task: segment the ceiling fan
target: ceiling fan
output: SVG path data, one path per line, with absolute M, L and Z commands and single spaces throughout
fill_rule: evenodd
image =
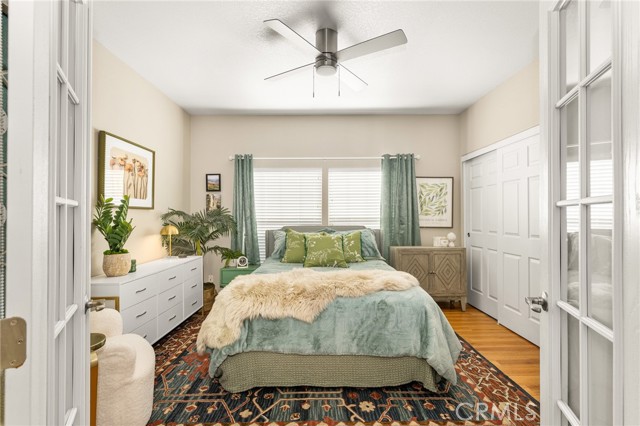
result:
M 337 49 L 338 32 L 330 28 L 321 28 L 316 33 L 316 45 L 312 44 L 288 26 L 278 19 L 271 19 L 263 21 L 266 25 L 304 50 L 314 61 L 306 64 L 268 77 L 264 80 L 274 80 L 308 68 L 312 66 L 315 68 L 314 79 L 316 74 L 323 76 L 331 76 L 338 73 L 339 79 L 355 90 L 363 89 L 368 84 L 344 66 L 343 62 L 394 47 L 408 43 L 406 36 L 402 29 L 397 30 L 362 42 L 340 50 Z M 341 70 L 347 71 L 342 74 Z

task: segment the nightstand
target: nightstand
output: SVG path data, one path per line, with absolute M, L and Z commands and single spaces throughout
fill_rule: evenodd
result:
M 223 288 L 228 284 L 236 277 L 242 275 L 250 274 L 257 269 L 260 265 L 250 265 L 246 268 L 226 267 L 220 269 L 220 287 Z
M 462 247 L 448 248 L 440 248 L 417 246 L 418 247 L 390 247 L 390 265 L 398 270 L 407 272 L 417 278 L 422 288 L 426 290 L 435 301 L 449 301 L 456 300 L 460 301 L 462 311 L 466 311 L 467 293 L 466 257 L 466 249 Z

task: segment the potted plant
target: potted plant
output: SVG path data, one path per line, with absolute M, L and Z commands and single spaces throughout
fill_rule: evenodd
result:
M 204 255 L 210 252 L 219 253 L 226 248 L 212 243 L 222 236 L 227 235 L 236 228 L 236 222 L 227 208 L 219 208 L 208 211 L 202 210 L 191 214 L 180 210 L 171 209 L 162 215 L 163 225 L 173 225 L 178 229 L 179 234 L 173 236 L 172 243 L 172 252 L 176 255 Z
M 222 248 L 220 251 L 221 258 L 224 262 L 224 267 L 226 268 L 230 266 L 230 261 L 235 260 L 244 255 L 241 251 L 233 250 L 229 248 Z
M 96 205 L 96 210 L 92 222 L 96 228 L 104 237 L 110 249 L 104 251 L 103 264 L 103 270 L 106 276 L 112 277 L 126 275 L 129 271 L 131 267 L 131 256 L 124 246 L 134 228 L 131 224 L 132 220 L 127 221 L 128 208 L 129 204 L 129 196 L 125 195 L 122 200 L 119 206 L 114 205 L 112 197 L 106 199 L 101 195 Z

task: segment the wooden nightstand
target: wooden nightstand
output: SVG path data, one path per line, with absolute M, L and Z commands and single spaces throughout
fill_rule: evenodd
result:
M 390 247 L 390 263 L 395 269 L 407 272 L 416 277 L 424 289 L 437 301 L 449 301 L 456 300 L 460 301 L 462 311 L 466 311 L 467 294 L 466 251 L 463 247 L 449 248 L 419 247 Z
M 220 269 L 220 287 L 223 288 L 233 280 L 236 276 L 250 274 L 257 269 L 260 265 L 250 265 L 246 268 L 226 267 Z

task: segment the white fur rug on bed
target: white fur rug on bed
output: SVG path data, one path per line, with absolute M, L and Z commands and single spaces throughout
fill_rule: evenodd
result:
M 420 285 L 416 278 L 406 272 L 378 270 L 356 271 L 344 270 L 324 272 L 301 268 L 274 274 L 250 274 L 236 277 L 233 282 L 219 293 L 210 313 L 203 323 L 197 338 L 197 350 L 201 355 L 207 347 L 218 349 L 233 343 L 239 338 L 244 320 L 260 317 L 271 319 L 290 317 L 310 323 L 337 297 L 357 297 L 383 290 L 399 291 Z

